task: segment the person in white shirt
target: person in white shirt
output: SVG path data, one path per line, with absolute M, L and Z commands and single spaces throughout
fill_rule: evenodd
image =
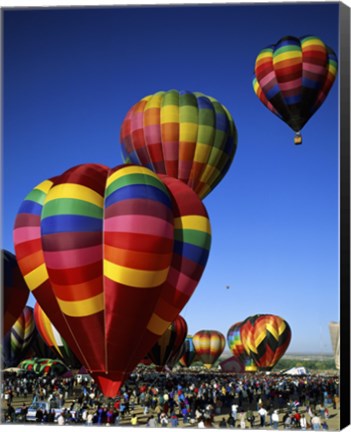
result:
M 233 405 L 232 403 L 231 410 L 232 416 L 236 422 L 237 416 L 238 405 L 234 403 Z
M 63 415 L 61 412 L 58 418 L 58 424 L 59 426 L 63 426 L 65 424 L 65 420 Z
M 307 428 L 307 422 L 306 418 L 304 414 L 302 414 L 300 420 L 300 426 L 302 430 L 306 430 Z
M 276 410 L 274 410 L 272 414 L 272 417 L 271 417 L 273 425 L 273 429 L 278 429 L 279 422 L 279 418 L 278 411 Z
M 258 411 L 259 417 L 260 415 L 260 427 L 265 427 L 266 421 L 267 410 L 263 407 L 260 407 Z

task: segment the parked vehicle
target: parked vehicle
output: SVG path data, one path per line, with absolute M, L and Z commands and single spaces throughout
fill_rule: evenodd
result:
M 63 406 L 61 401 L 59 400 L 53 400 L 51 401 L 38 401 L 34 402 L 28 407 L 28 411 L 26 416 L 26 420 L 30 422 L 35 422 L 37 419 L 37 412 L 39 408 L 43 413 L 46 411 L 49 413 L 53 409 L 55 413 L 55 417 L 54 421 L 57 422 L 57 419 L 62 411 L 64 410 L 64 406 Z

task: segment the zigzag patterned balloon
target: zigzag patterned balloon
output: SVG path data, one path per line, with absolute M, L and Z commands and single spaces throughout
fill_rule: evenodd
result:
M 289 346 L 291 338 L 291 330 L 289 325 L 285 320 L 280 317 L 275 315 L 264 314 L 248 317 L 243 323 L 240 329 L 241 339 L 247 354 L 253 359 L 256 365 L 261 370 L 271 370 L 283 355 Z

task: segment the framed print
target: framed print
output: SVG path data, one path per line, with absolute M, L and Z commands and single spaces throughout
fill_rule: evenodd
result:
M 3 47 L 2 254 L 1 427 L 30 426 L 83 426 L 258 429 L 341 430 L 350 425 L 350 8 L 344 2 L 294 2 L 14 7 L 2 8 Z

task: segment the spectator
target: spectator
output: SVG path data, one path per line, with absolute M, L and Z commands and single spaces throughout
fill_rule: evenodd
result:
M 266 420 L 267 410 L 262 406 L 261 406 L 258 411 L 258 413 L 260 417 L 260 427 L 264 428 L 266 424 Z
M 272 414 L 272 428 L 276 430 L 278 429 L 279 421 L 279 415 L 277 410 L 274 410 Z

